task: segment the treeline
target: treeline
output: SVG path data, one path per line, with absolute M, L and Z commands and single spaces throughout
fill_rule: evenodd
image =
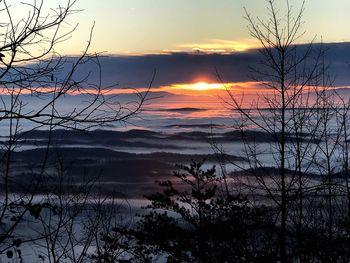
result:
M 201 162 L 193 162 L 188 166 L 181 166 L 182 171 L 176 172 L 171 180 L 158 182 L 162 190 L 148 197 L 150 203 L 132 226 L 121 226 L 113 227 L 108 233 L 101 233 L 101 245 L 91 257 L 95 262 L 150 262 L 277 262 L 283 261 L 288 262 L 350 262 L 350 228 L 346 198 L 341 192 L 333 193 L 332 198 L 334 202 L 332 208 L 334 217 L 330 218 L 327 200 L 322 189 L 318 189 L 305 195 L 303 201 L 303 215 L 300 219 L 299 208 L 299 198 L 289 196 L 288 205 L 288 217 L 285 236 L 286 242 L 286 251 L 285 258 L 281 259 L 281 237 L 280 208 L 265 196 L 264 204 L 259 201 L 255 202 L 247 198 L 247 189 L 240 191 L 235 187 L 227 191 L 226 183 L 223 177 L 216 174 L 215 167 L 203 171 Z M 329 233 L 329 225 L 332 224 L 332 229 Z

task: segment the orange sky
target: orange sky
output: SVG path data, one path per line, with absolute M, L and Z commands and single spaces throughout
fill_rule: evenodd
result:
M 210 52 L 239 52 L 257 46 L 256 41 L 251 37 L 247 28 L 247 22 L 244 18 L 244 7 L 255 16 L 265 18 L 267 13 L 266 1 L 259 0 L 133 0 L 78 0 L 73 9 L 81 12 L 76 12 L 68 18 L 62 30 L 66 32 L 79 25 L 68 40 L 58 45 L 57 51 L 63 54 L 80 54 L 87 44 L 92 26 L 95 22 L 91 47 L 92 52 L 105 52 L 109 54 L 146 54 L 173 51 L 189 52 L 199 50 Z M 300 43 L 305 43 L 316 36 L 326 42 L 342 42 L 350 40 L 348 32 L 350 0 L 307 0 L 305 7 L 304 18 L 305 24 L 304 29 L 306 33 L 300 38 Z M 24 18 L 28 13 L 29 6 L 21 4 L 21 0 L 11 0 L 11 7 L 14 11 L 12 20 L 17 21 Z M 50 10 L 66 4 L 67 0 L 51 0 L 43 2 L 43 18 Z M 276 1 L 278 9 L 283 13 L 285 9 L 285 1 Z M 296 10 L 300 7 L 302 0 L 292 0 L 291 3 Z

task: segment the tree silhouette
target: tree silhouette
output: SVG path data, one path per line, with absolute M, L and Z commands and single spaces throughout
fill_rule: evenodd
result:
M 45 240 L 52 240 L 52 234 L 57 234 L 70 224 L 52 224 L 57 218 L 59 222 L 62 215 L 61 206 L 57 202 L 65 200 L 67 206 L 74 206 L 74 200 L 68 200 L 60 194 L 58 198 L 54 198 L 54 194 L 42 197 L 42 192 L 50 178 L 56 175 L 53 169 L 60 161 L 49 155 L 53 152 L 51 142 L 52 131 L 57 128 L 74 129 L 85 131 L 94 127 L 100 127 L 108 123 L 122 122 L 140 112 L 147 93 L 136 93 L 136 100 L 127 104 L 120 103 L 115 96 L 109 96 L 101 85 L 101 81 L 90 83 L 89 79 L 90 71 L 83 75 L 79 71 L 81 66 L 88 63 L 95 65 L 97 75 L 101 78 L 101 69 L 97 53 L 88 53 L 92 36 L 92 29 L 85 49 L 80 56 L 67 58 L 56 51 L 57 44 L 67 40 L 77 27 L 68 28 L 68 19 L 78 11 L 74 9 L 76 1 L 67 0 L 62 2 L 55 8 L 47 9 L 43 0 L 37 1 L 12 2 L 0 0 L 0 101 L 0 121 L 3 139 L 0 144 L 0 255 L 22 262 L 21 246 Z M 28 167 L 27 178 L 21 178 L 21 166 L 15 156 L 17 151 L 21 146 L 21 140 L 24 135 L 39 129 L 47 130 L 47 138 L 45 148 L 32 167 Z M 50 224 L 44 232 L 40 231 L 32 232 L 31 236 L 26 235 L 23 230 L 23 224 L 33 221 L 32 227 L 39 222 Z M 68 95 L 74 95 L 81 100 L 70 107 L 63 107 Z M 24 12 L 25 16 L 19 18 L 17 14 L 20 10 Z M 46 223 L 43 219 L 48 214 L 52 216 Z M 76 263 L 83 260 L 78 255 Z M 71 221 L 75 217 L 69 216 Z
M 165 258 L 167 262 L 250 262 L 257 259 L 274 259 L 273 251 L 269 249 L 271 241 L 262 229 L 273 231 L 274 227 L 266 215 L 263 215 L 263 209 L 252 209 L 245 198 L 238 194 L 228 194 L 222 188 L 222 178 L 216 175 L 214 166 L 206 171 L 202 169 L 203 162 L 193 162 L 188 166 L 178 166 L 182 171 L 174 172 L 174 179 L 158 182 L 163 191 L 147 196 L 151 204 L 145 207 L 145 213 L 140 214 L 140 219 L 134 226 L 114 228 L 113 234 L 105 233 L 103 239 L 110 249 L 112 244 L 116 248 L 124 248 L 135 262 L 152 262 L 160 257 Z M 127 242 L 119 242 L 114 236 L 126 238 Z M 255 237 L 259 233 L 258 241 Z M 104 262 L 114 262 L 112 261 L 100 261 Z

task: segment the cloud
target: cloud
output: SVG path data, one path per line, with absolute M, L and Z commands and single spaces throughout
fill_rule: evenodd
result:
M 222 74 L 226 81 L 235 80 L 232 82 L 244 82 L 249 80 L 248 75 L 248 66 L 255 63 L 257 56 L 256 52 L 245 52 L 247 53 L 225 54 L 206 54 L 178 53 L 130 56 L 108 56 L 100 58 L 102 73 L 103 84 L 106 85 L 117 83 L 119 87 L 129 87 L 138 88 L 147 86 L 152 78 L 153 71 L 155 68 L 157 72 L 153 87 L 158 87 L 182 83 L 190 83 L 202 81 L 211 82 L 218 82 L 217 77 L 215 75 L 215 68 Z M 86 69 L 82 69 L 81 72 L 86 72 Z
M 251 39 L 247 39 L 238 41 L 230 40 L 217 39 L 213 39 L 203 43 L 199 43 L 185 44 L 179 45 L 179 48 L 184 49 L 188 49 L 191 51 L 203 52 L 212 53 L 229 53 L 237 51 L 241 52 L 244 51 L 257 47 L 259 43 L 256 41 Z
M 102 85 L 107 86 L 115 84 L 114 87 L 127 88 L 140 88 L 148 86 L 153 74 L 153 70 L 156 69 L 157 73 L 153 88 L 164 86 L 183 83 L 191 83 L 203 81 L 211 83 L 218 82 L 215 72 L 216 68 L 225 82 L 243 82 L 252 81 L 251 74 L 249 67 L 259 67 L 259 61 L 261 61 L 261 56 L 258 49 L 254 49 L 242 52 L 234 52 L 229 54 L 205 53 L 173 53 L 121 56 L 106 56 L 100 57 L 100 61 L 102 69 Z M 350 84 L 350 68 L 346 63 L 350 58 L 350 43 L 326 43 L 322 45 L 326 51 L 326 63 L 329 63 L 331 76 L 335 77 L 335 85 L 340 86 L 345 86 Z M 87 63 L 83 65 L 78 74 L 83 75 L 90 71 L 94 72 L 96 65 Z M 301 52 L 307 48 L 307 45 L 299 45 L 297 49 Z M 95 73 L 91 75 L 92 81 L 97 81 L 97 77 Z M 316 49 L 321 44 L 315 44 Z

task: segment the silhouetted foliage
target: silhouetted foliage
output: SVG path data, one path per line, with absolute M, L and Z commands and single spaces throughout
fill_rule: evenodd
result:
M 112 233 L 105 233 L 102 238 L 105 243 L 103 253 L 99 252 L 100 260 L 95 262 L 111 262 L 111 248 L 118 249 L 125 249 L 134 262 L 151 262 L 160 257 L 165 258 L 167 262 L 250 262 L 255 259 L 262 258 L 273 258 L 274 251 L 270 251 L 270 234 L 274 229 L 264 207 L 254 209 L 241 194 L 229 194 L 221 190 L 222 178 L 215 174 L 215 166 L 207 170 L 202 169 L 203 162 L 193 162 L 188 166 L 180 166 L 182 171 L 175 172 L 172 180 L 157 182 L 163 190 L 147 197 L 151 204 L 145 207 L 145 214 L 139 215 L 139 220 L 134 226 L 126 228 L 114 228 Z M 121 242 L 121 236 L 127 239 Z M 143 254 L 143 259 L 139 256 Z

